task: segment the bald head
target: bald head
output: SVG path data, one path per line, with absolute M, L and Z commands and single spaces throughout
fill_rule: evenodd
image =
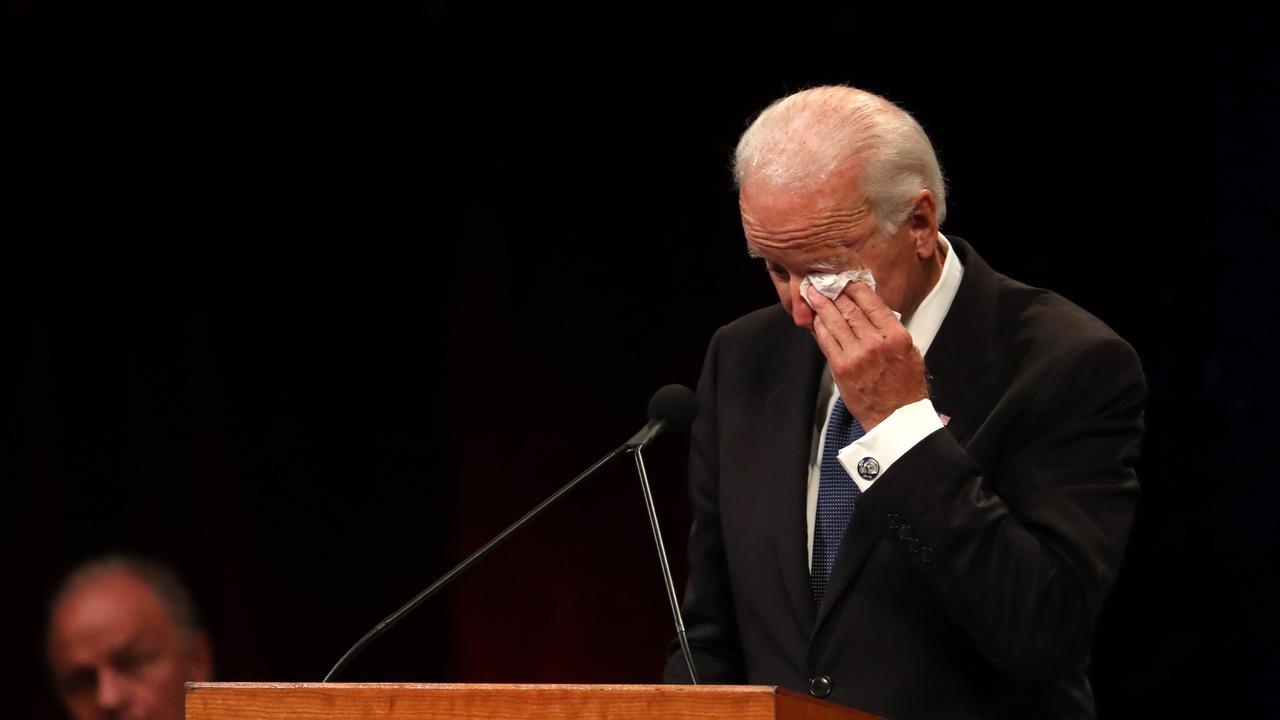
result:
M 183 715 L 183 683 L 211 679 L 211 659 L 206 635 L 187 621 L 181 608 L 175 611 L 162 588 L 156 588 L 147 576 L 157 565 L 116 561 L 100 561 L 71 574 L 51 605 L 47 641 L 49 662 L 58 694 L 70 714 L 78 720 L 103 718 L 137 720 L 180 720 Z
M 932 196 L 939 225 L 945 217 L 945 188 L 940 168 L 932 146 L 920 125 L 905 111 L 879 96 L 853 87 L 825 86 L 802 91 L 778 100 L 763 111 L 741 137 L 734 156 L 734 178 L 740 193 L 749 185 L 758 192 L 773 194 L 806 192 L 830 187 L 834 183 L 855 183 L 874 213 L 880 231 L 891 235 L 910 212 L 912 201 L 921 190 L 928 190 Z

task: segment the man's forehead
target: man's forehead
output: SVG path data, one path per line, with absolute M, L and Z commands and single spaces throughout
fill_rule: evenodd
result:
M 164 634 L 172 629 L 172 621 L 166 607 L 147 584 L 126 574 L 113 574 L 95 578 L 63 599 L 55 610 L 52 632 L 54 644 L 68 648 L 89 648 L 105 650 L 124 644 L 136 637 Z
M 859 244 L 874 228 L 874 218 L 869 204 L 858 198 L 846 197 L 841 201 L 804 195 L 784 195 L 762 200 L 744 190 L 739 199 L 740 214 L 744 233 L 752 246 L 762 250 L 838 255 L 851 245 Z
M 840 184 L 832 184 L 811 188 L 761 187 L 758 183 L 743 186 L 738 195 L 739 210 L 744 214 L 763 219 L 772 219 L 782 217 L 793 217 L 839 215 L 859 216 L 870 212 L 870 204 L 857 187 Z

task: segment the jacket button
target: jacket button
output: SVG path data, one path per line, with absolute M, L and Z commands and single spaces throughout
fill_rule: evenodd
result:
M 933 560 L 934 549 L 928 546 L 920 548 L 919 558 L 922 563 L 927 564 L 931 564 Z
M 825 675 L 820 675 L 810 679 L 810 686 L 809 690 L 811 695 L 817 698 L 823 698 L 830 694 L 832 688 L 832 684 L 829 677 Z
M 887 513 L 887 524 L 890 529 L 897 529 L 902 523 L 899 513 Z
M 908 538 L 905 542 L 905 548 L 908 553 L 914 554 L 921 551 L 920 539 L 912 537 L 914 538 Z
M 912 527 L 908 524 L 904 523 L 898 527 L 898 537 L 905 540 L 911 537 Z

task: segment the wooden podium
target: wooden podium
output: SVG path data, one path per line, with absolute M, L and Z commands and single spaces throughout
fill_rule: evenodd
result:
M 621 720 L 660 718 L 696 720 L 879 720 L 874 716 L 773 686 L 577 685 L 453 684 L 382 684 L 188 683 L 186 687 L 186 720 L 351 720 L 360 719 L 401 720 L 427 718 L 568 720 L 594 718 Z

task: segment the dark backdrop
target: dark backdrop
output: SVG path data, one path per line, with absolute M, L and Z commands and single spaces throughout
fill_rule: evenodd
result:
M 3 328 L 0 370 L 4 553 L 10 560 L 1 619 L 13 716 L 56 717 L 40 655 L 43 606 L 57 578 L 77 559 L 114 548 L 170 560 L 191 581 L 214 633 L 220 680 L 316 680 L 360 633 L 641 424 L 649 392 L 666 382 L 695 383 L 706 341 L 717 326 L 773 300 L 764 272 L 744 255 L 727 157 L 747 119 L 776 96 L 813 84 L 847 81 L 885 94 L 913 111 L 935 140 L 951 185 L 949 231 L 971 240 L 998 271 L 1059 291 L 1106 320 L 1139 349 L 1150 381 L 1143 496 L 1125 570 L 1098 631 L 1093 675 L 1103 717 L 1199 711 L 1275 712 L 1277 544 L 1268 339 L 1274 322 L 1276 72 L 1272 14 L 1163 3 L 1125 10 L 1010 10 L 984 4 L 939 14 L 843 12 L 734 18 L 632 5 L 604 13 L 375 4 L 82 11 L 9 0 L 2 35 L 5 63 Z M 670 625 L 637 485 L 625 462 L 604 473 L 368 650 L 347 672 L 351 680 L 647 682 L 658 680 Z M 683 439 L 670 438 L 654 449 L 650 466 L 677 574 L 684 573 Z

